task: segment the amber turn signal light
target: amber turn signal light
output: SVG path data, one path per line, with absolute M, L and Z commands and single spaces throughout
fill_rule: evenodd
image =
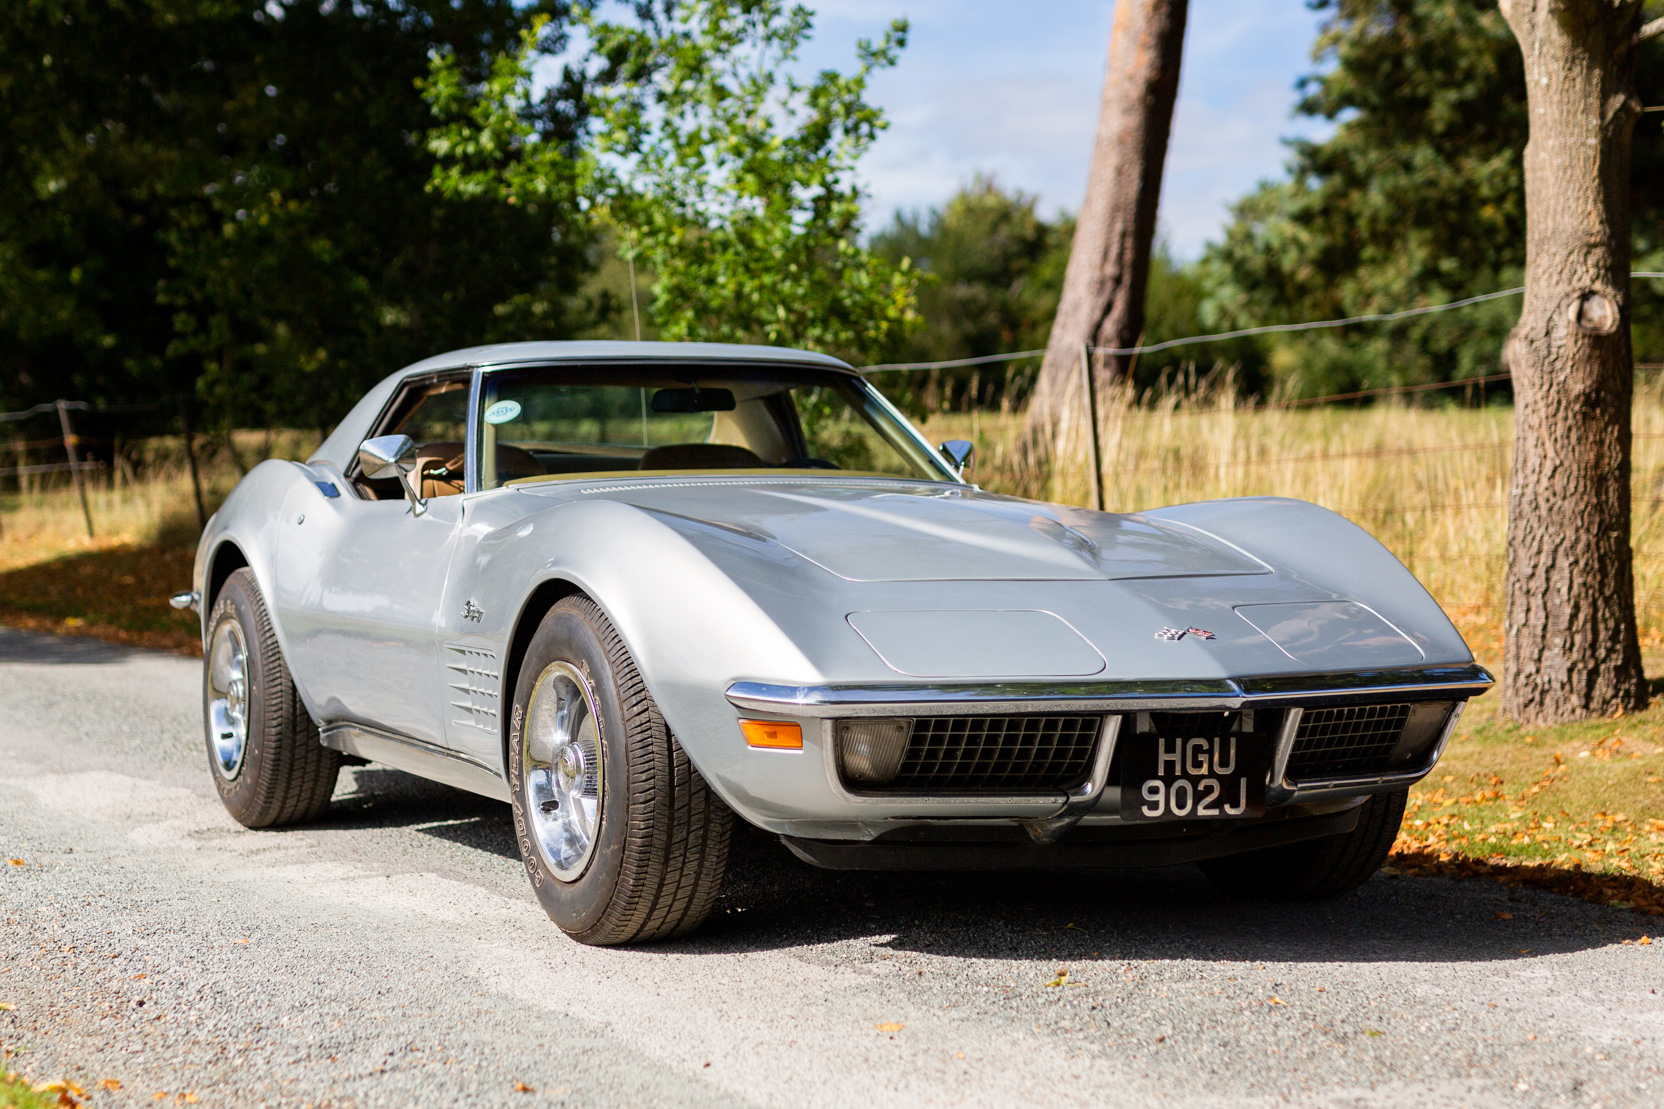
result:
M 748 745 L 755 748 L 786 749 L 799 750 L 803 747 L 801 728 L 797 723 L 773 721 L 741 720 L 740 725 Z

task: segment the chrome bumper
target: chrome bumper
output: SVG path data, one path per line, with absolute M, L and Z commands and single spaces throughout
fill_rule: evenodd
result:
M 994 809 L 1023 822 L 1037 840 L 1051 839 L 1098 807 L 1107 787 L 1108 769 L 1124 714 L 1151 711 L 1235 710 L 1256 707 L 1288 709 L 1274 749 L 1267 803 L 1272 806 L 1390 791 L 1415 784 L 1433 769 L 1452 735 L 1465 700 L 1488 690 L 1495 680 L 1481 665 L 1467 665 L 1342 674 L 1254 677 L 1188 681 L 1063 683 L 930 683 L 800 686 L 735 681 L 725 692 L 729 703 L 743 712 L 821 721 L 821 745 L 828 781 L 841 802 L 903 810 L 927 819 L 975 814 L 984 818 Z M 934 716 L 1032 713 L 1037 712 L 1102 713 L 1106 717 L 1088 780 L 1074 790 L 1031 792 L 1008 796 L 861 794 L 844 789 L 837 767 L 832 733 L 834 720 L 862 716 Z M 1408 771 L 1293 782 L 1285 776 L 1303 705 L 1377 702 L 1396 699 L 1457 701 L 1425 764 Z

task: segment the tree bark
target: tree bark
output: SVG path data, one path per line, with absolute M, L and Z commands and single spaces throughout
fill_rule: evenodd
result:
M 1083 345 L 1122 348 L 1136 346 L 1144 325 L 1144 300 L 1161 183 L 1179 77 L 1188 0 L 1117 0 L 1086 198 L 1079 215 L 1060 300 L 1042 367 L 1028 410 L 1026 430 L 1031 455 L 1044 465 L 1067 451 L 1084 416 L 1079 362 Z M 1128 360 L 1115 355 L 1092 360 L 1100 393 L 1123 372 Z
M 1531 130 L 1524 157 L 1527 216 L 1526 288 L 1521 316 L 1504 349 L 1516 396 L 1516 429 L 1509 512 L 1503 713 L 1525 723 L 1551 723 L 1638 709 L 1648 702 L 1635 622 L 1630 503 L 1632 364 L 1629 297 L 1631 136 L 1640 108 L 1633 89 L 1642 0 L 1501 0 L 1500 8 L 1523 49 Z

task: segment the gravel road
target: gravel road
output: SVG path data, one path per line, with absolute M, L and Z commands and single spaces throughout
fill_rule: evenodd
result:
M 517 860 L 505 806 L 376 767 L 345 771 L 327 820 L 275 833 L 243 830 L 223 812 L 210 783 L 197 720 L 198 662 L 0 629 L 0 857 L 0 914 L 0 1032 L 17 1068 L 39 1079 L 68 1074 L 90 1088 L 96 1105 L 354 1106 L 727 1105 L 1505 1106 L 1664 1105 L 1664 944 L 1624 944 L 1660 927 L 1656 919 L 1484 883 L 1379 877 L 1339 904 L 1277 908 L 1217 895 L 1192 868 L 1103 876 L 832 875 L 803 866 L 763 835 L 748 836 L 718 913 L 689 941 L 638 949 L 587 949 L 565 939 L 539 910 Z

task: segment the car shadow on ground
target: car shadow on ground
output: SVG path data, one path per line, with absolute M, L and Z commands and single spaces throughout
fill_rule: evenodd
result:
M 1520 960 L 1605 946 L 1647 932 L 1651 920 L 1601 906 L 1483 881 L 1377 876 L 1356 893 L 1331 902 L 1285 904 L 1222 894 L 1193 865 L 1144 870 L 906 873 L 825 871 L 801 862 L 770 834 L 744 825 L 736 831 L 728 879 L 708 923 L 691 937 L 638 950 L 671 954 L 759 952 L 862 939 L 886 951 L 1005 960 L 1214 960 L 1252 962 L 1478 962 Z M 346 776 L 325 824 L 339 830 L 404 827 L 474 850 L 519 861 L 508 805 L 391 770 L 365 766 Z
M 52 665 L 91 665 L 119 663 L 147 653 L 138 648 L 109 643 L 88 637 L 77 637 L 39 634 L 0 624 L 0 663 L 22 663 Z

